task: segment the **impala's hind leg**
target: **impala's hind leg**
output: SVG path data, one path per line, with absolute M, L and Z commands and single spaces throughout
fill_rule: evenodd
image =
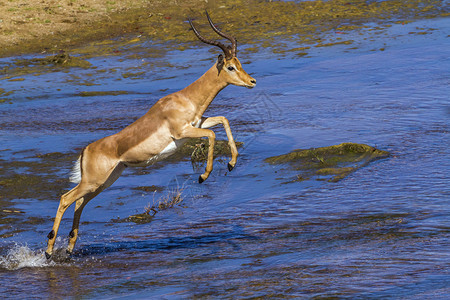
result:
M 87 194 L 82 198 L 76 201 L 76 203 L 73 222 L 72 229 L 69 235 L 69 242 L 67 250 L 68 253 L 71 254 L 73 250 L 78 237 L 79 227 L 80 218 L 83 210 L 87 203 L 105 189 L 115 182 L 120 176 L 123 171 L 126 167 L 123 163 L 119 163 L 114 169 L 109 176 L 106 181 L 102 184 L 100 186 L 95 192 Z
M 91 191 L 84 186 L 82 183 L 78 185 L 70 191 L 63 195 L 61 197 L 60 203 L 55 218 L 53 227 L 51 231 L 48 235 L 48 241 L 47 250 L 45 254 L 48 260 L 50 258 L 53 252 L 53 249 L 56 238 L 60 224 L 62 218 L 67 208 L 73 203 L 78 200 L 83 200 L 83 197 Z
M 82 169 L 84 170 L 80 184 L 70 191 L 62 196 L 57 212 L 52 230 L 48 235 L 48 243 L 47 250 L 45 254 L 48 260 L 51 257 L 54 245 L 62 217 L 68 207 L 75 202 L 77 202 L 74 217 L 74 221 L 69 242 L 69 246 L 68 251 L 71 252 L 75 244 L 78 234 L 78 229 L 81 213 L 85 205 L 93 198 L 106 188 L 110 186 L 121 174 L 125 168 L 124 164 L 115 162 L 115 165 L 111 164 L 102 166 L 96 165 L 97 168 L 86 169 Z
M 78 237 L 78 231 L 81 214 L 84 208 L 89 201 L 89 200 L 93 198 L 95 196 L 86 195 L 86 196 L 76 201 L 73 223 L 72 229 L 69 235 L 69 242 L 67 250 L 67 254 L 71 254 L 75 245 L 76 241 Z

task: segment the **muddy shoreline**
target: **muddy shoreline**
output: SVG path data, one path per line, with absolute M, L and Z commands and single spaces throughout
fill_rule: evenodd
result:
M 27 0 L 0 2 L 0 57 L 15 56 L 20 54 L 53 52 L 82 45 L 90 41 L 102 40 L 140 31 L 140 24 L 155 16 L 164 18 L 170 18 L 165 14 L 169 11 L 183 11 L 200 5 L 205 1 L 195 0 L 183 1 L 181 5 L 176 1 L 145 1 L 141 0 L 107 1 L 91 0 L 75 1 L 71 0 L 61 1 L 45 0 L 41 1 L 33 0 Z
M 230 0 L 219 3 L 196 0 L 167 2 L 130 0 L 118 2 L 111 1 L 103 2 L 95 0 L 57 2 L 52 0 L 34 1 L 0 2 L 0 57 L 4 57 L 33 53 L 56 53 L 62 50 L 66 51 L 93 41 L 99 41 L 129 35 L 135 38 L 174 42 L 178 48 L 186 47 L 186 43 L 192 43 L 196 39 L 189 33 L 189 28 L 185 22 L 188 17 L 201 20 L 204 9 L 208 9 L 221 27 L 239 33 L 240 42 L 274 48 L 274 52 L 292 51 L 302 56 L 309 47 L 353 43 L 343 35 L 332 42 L 324 42 L 322 34 L 331 30 L 343 33 L 360 28 L 367 28 L 366 23 L 373 22 L 384 26 L 393 22 L 408 22 L 416 19 L 449 16 L 449 10 L 446 4 L 438 1 L 400 1 L 396 0 L 379 2 L 351 1 L 338 0 L 334 1 L 278 2 L 271 2 L 252 0 Z M 278 37 L 288 40 L 296 40 L 300 46 L 286 50 L 286 43 L 273 41 Z

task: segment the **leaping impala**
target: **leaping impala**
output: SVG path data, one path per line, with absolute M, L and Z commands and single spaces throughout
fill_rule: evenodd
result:
M 222 116 L 204 118 L 203 114 L 217 94 L 223 89 L 230 84 L 252 88 L 256 85 L 256 80 L 245 72 L 236 56 L 237 48 L 236 38 L 222 32 L 215 27 L 208 14 L 206 13 L 210 25 L 217 34 L 231 41 L 231 46 L 227 46 L 217 41 L 208 40 L 201 36 L 189 19 L 190 26 L 197 37 L 204 43 L 216 46 L 222 49 L 224 55 L 219 55 L 216 63 L 197 80 L 185 88 L 162 98 L 155 103 L 146 114 L 118 133 L 93 142 L 83 149 L 74 169 L 71 181 L 79 184 L 68 192 L 62 195 L 52 230 L 48 235 L 48 246 L 45 254 L 48 260 L 53 253 L 53 249 L 62 216 L 66 210 L 71 204 L 76 203 L 72 229 L 69 236 L 68 254 L 72 253 L 77 239 L 80 217 L 83 209 L 89 201 L 118 179 L 124 169 L 128 166 L 146 166 L 163 159 L 172 154 L 189 138 L 207 137 L 209 141 L 208 157 L 205 172 L 198 177 L 200 183 L 207 179 L 213 168 L 213 155 L 215 139 L 215 133 L 207 128 L 217 125 L 222 124 L 226 132 L 231 152 L 231 159 L 227 166 L 230 171 L 235 167 L 238 153 L 231 131 L 228 120 Z

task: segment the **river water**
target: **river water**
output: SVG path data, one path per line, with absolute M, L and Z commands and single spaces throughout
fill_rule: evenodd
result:
M 164 162 L 152 168 L 127 170 L 115 184 L 90 202 L 83 213 L 79 239 L 72 259 L 46 262 L 43 253 L 62 190 L 69 189 L 68 174 L 79 149 L 97 139 L 116 132 L 143 114 L 158 98 L 182 88 L 200 76 L 213 62 L 213 55 L 204 47 L 149 57 L 117 55 L 90 58 L 89 62 L 98 68 L 96 72 L 82 69 L 20 76 L 20 80 L 7 81 L 9 90 L 15 90 L 13 102 L 2 104 L 0 110 L 0 157 L 3 167 L 20 180 L 17 174 L 45 176 L 15 194 L 1 196 L 0 289 L 2 297 L 43 298 L 199 298 L 289 297 L 310 298 L 352 298 L 449 299 L 450 238 L 449 185 L 450 65 L 449 18 L 393 25 L 382 34 L 369 36 L 363 32 L 354 33 L 355 44 L 312 49 L 307 56 L 274 55 L 268 51 L 240 54 L 245 69 L 259 82 L 254 90 L 228 86 L 215 100 L 207 112 L 208 116 L 223 115 L 229 119 L 236 140 L 244 142 L 235 171 L 226 172 L 226 158 L 217 158 L 210 178 L 201 185 L 196 181 L 203 167 L 193 168 L 189 160 Z M 292 169 L 264 164 L 265 158 L 290 152 L 295 149 L 328 146 L 343 142 L 365 143 L 390 152 L 390 157 L 375 162 L 336 182 L 311 180 L 287 183 L 284 179 L 296 175 Z M 151 222 L 140 224 L 126 219 L 132 215 L 142 213 L 148 204 L 165 195 L 182 192 L 183 202 L 156 214 Z M 64 217 L 56 247 L 59 253 L 65 249 L 73 215 L 70 208 Z M 81 97 L 82 91 L 127 91 L 127 94 Z M 222 128 L 216 128 L 218 138 L 226 138 Z M 152 43 L 147 41 L 141 46 L 152 50 Z M 7 164 L 12 161 L 21 161 L 22 165 Z

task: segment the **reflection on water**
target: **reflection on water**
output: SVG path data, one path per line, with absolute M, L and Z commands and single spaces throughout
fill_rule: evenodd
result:
M 129 95 L 81 97 L 76 95 L 87 87 L 69 84 L 65 91 L 58 91 L 65 74 L 46 74 L 29 79 L 37 98 L 23 98 L 11 105 L 2 105 L 0 112 L 2 184 L 9 187 L 12 195 L 16 186 L 5 180 L 6 176 L 44 174 L 38 184 L 28 184 L 26 198 L 0 196 L 0 275 L 2 295 L 54 298 L 70 297 L 105 298 L 124 296 L 141 298 L 158 297 L 311 297 L 444 299 L 449 293 L 449 201 L 448 172 L 450 165 L 448 145 L 449 115 L 449 48 L 444 46 L 449 23 L 438 19 L 392 27 L 388 33 L 393 39 L 371 41 L 369 46 L 348 52 L 343 45 L 319 50 L 309 58 L 273 59 L 259 53 L 246 67 L 258 81 L 258 88 L 250 91 L 229 86 L 212 104 L 208 115 L 224 115 L 229 118 L 236 140 L 244 142 L 236 169 L 228 173 L 225 160 L 217 159 L 211 177 L 202 185 L 195 183 L 198 176 L 188 161 L 165 163 L 154 168 L 129 170 L 117 182 L 88 205 L 82 218 L 80 239 L 73 257 L 68 262 L 63 255 L 67 239 L 59 239 L 56 246 L 61 259 L 47 263 L 42 254 L 61 190 L 70 188 L 66 178 L 78 149 L 91 141 L 117 131 L 145 112 L 157 98 L 181 88 L 200 75 L 212 62 L 208 61 L 188 69 L 175 67 L 185 59 L 178 53 L 164 57 L 174 65 L 176 78 L 152 81 L 154 70 L 148 70 L 148 78 L 117 81 L 113 74 L 97 80 L 104 90 L 127 90 Z M 280 185 L 284 178 L 296 175 L 289 168 L 264 164 L 263 159 L 301 148 L 322 147 L 344 142 L 365 143 L 390 152 L 392 156 L 358 170 L 339 182 L 305 181 Z M 170 190 L 183 185 L 183 202 L 174 208 L 159 212 L 149 224 L 118 221 L 143 211 L 146 205 Z M 432 34 L 418 36 L 407 34 L 418 25 L 438 28 Z M 60 231 L 63 236 L 69 232 L 72 214 L 66 213 Z M 115 64 L 113 58 L 109 61 L 91 59 L 92 65 Z M 377 43 L 386 43 L 384 51 L 369 51 Z M 84 77 L 86 70 L 73 70 L 72 76 Z M 27 77 L 17 95 L 26 94 Z M 222 127 L 216 129 L 218 138 L 225 137 Z M 205 57 L 212 56 L 205 50 L 195 50 Z M 157 186 L 158 193 L 145 187 Z

